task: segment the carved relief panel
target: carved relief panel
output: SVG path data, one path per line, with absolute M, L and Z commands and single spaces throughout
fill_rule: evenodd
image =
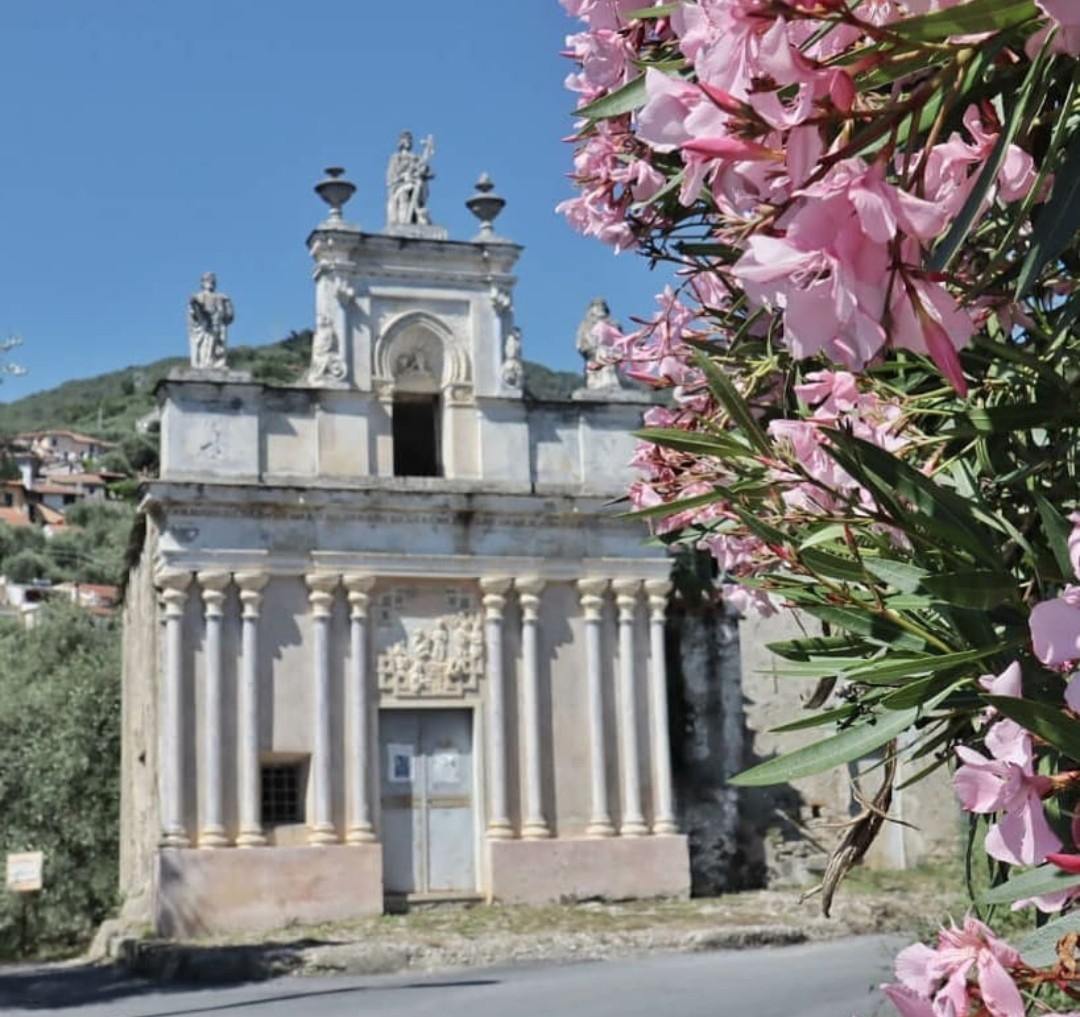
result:
M 484 672 L 485 657 L 483 620 L 474 591 L 463 586 L 400 586 L 387 591 L 378 598 L 376 612 L 376 668 L 379 691 L 385 697 L 403 699 L 432 698 L 463 698 L 477 695 Z

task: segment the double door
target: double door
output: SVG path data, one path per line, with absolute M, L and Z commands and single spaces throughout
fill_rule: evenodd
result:
M 477 891 L 476 857 L 476 813 L 474 799 L 473 716 L 469 709 L 384 709 L 379 716 L 381 808 L 385 892 L 389 895 L 454 895 Z

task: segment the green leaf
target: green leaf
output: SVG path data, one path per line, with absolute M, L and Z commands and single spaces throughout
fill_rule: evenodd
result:
M 871 684 L 886 684 L 900 678 L 906 678 L 943 673 L 956 668 L 961 668 L 1001 652 L 1002 646 L 993 646 L 988 648 L 906 658 L 897 661 L 892 654 L 864 666 L 842 672 L 845 679 Z
M 633 10 L 622 14 L 623 19 L 628 20 L 646 20 L 666 17 L 684 5 L 680 2 L 670 3 L 660 5 L 652 7 L 646 7 Z
M 594 120 L 610 118 L 634 111 L 642 107 L 646 103 L 645 76 L 641 75 L 615 90 L 575 110 L 573 115 Z
M 749 449 L 732 434 L 695 431 L 688 431 L 677 428 L 646 428 L 634 432 L 634 436 L 657 445 L 699 455 L 710 455 L 720 457 L 749 455 Z
M 1080 912 L 1073 911 L 1048 922 L 1030 934 L 1017 945 L 1024 961 L 1029 965 L 1036 967 L 1051 967 L 1058 960 L 1057 943 L 1062 937 L 1075 932 L 1080 932 Z
M 865 572 L 859 563 L 850 557 L 832 553 L 818 548 L 808 548 L 800 551 L 799 558 L 809 569 L 825 577 L 845 582 L 860 583 L 865 581 Z
M 832 636 L 811 636 L 774 642 L 767 645 L 767 649 L 777 655 L 789 660 L 809 660 L 821 657 L 834 656 L 848 658 L 852 653 L 869 652 L 874 648 L 870 644 L 847 635 L 836 635 Z
M 692 362 L 704 372 L 710 389 L 727 411 L 730 417 L 752 445 L 766 455 L 772 455 L 772 447 L 765 433 L 741 395 L 724 372 L 713 359 L 700 351 L 695 351 Z
M 928 574 L 925 570 L 909 563 L 880 558 L 864 557 L 863 562 L 866 570 L 887 584 L 904 593 L 914 593 Z
M 1068 540 L 1071 530 L 1071 526 L 1058 510 L 1044 496 L 1036 494 L 1034 498 L 1051 549 L 1063 577 L 1072 577 L 1074 573 L 1069 551 Z
M 925 589 L 947 603 L 958 606 L 989 610 L 1004 604 L 1014 604 L 1018 602 L 1018 593 L 1015 579 L 1009 573 L 989 571 L 945 573 L 927 577 L 922 584 Z
M 812 728 L 834 722 L 844 721 L 850 718 L 858 711 L 858 707 L 853 704 L 849 704 L 809 717 L 794 721 L 768 729 L 773 733 L 784 733 Z
M 980 904 L 1006 904 L 1036 896 L 1040 896 L 1080 885 L 1080 874 L 1066 873 L 1051 864 L 1047 864 L 1028 870 L 987 891 L 980 896 Z
M 985 700 L 1006 717 L 1015 721 L 1023 727 L 1062 752 L 1072 760 L 1080 762 L 1080 722 L 1067 716 L 1056 706 L 1046 703 L 1004 696 L 983 696 Z
M 919 16 L 898 20 L 889 25 L 890 32 L 909 42 L 942 42 L 951 36 L 1000 31 L 1018 26 L 1039 15 L 1033 0 L 970 0 L 958 6 Z
M 731 778 L 730 784 L 741 787 L 756 787 L 788 782 L 840 766 L 860 758 L 877 749 L 913 725 L 919 714 L 919 709 L 909 709 L 880 716 L 873 720 L 849 728 L 833 736 L 776 758 L 768 760 Z
M 721 492 L 711 491 L 687 498 L 661 504 L 620 514 L 622 518 L 637 519 L 664 517 L 680 512 L 712 504 L 722 497 Z
M 845 631 L 897 649 L 922 650 L 927 649 L 927 641 L 914 633 L 910 632 L 887 617 L 868 611 L 822 604 L 802 603 L 800 610 Z
M 1066 152 L 1064 162 L 1055 174 L 1053 189 L 1034 225 L 1031 244 L 1020 270 L 1016 285 L 1016 300 L 1021 300 L 1030 290 L 1048 264 L 1061 254 L 1080 228 L 1080 130 L 1074 136 Z

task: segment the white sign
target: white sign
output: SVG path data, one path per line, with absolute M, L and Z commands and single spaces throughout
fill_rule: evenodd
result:
M 460 780 L 460 755 L 455 751 L 445 751 L 436 753 L 431 758 L 430 767 L 431 785 L 452 786 L 457 785 Z
M 389 743 L 387 747 L 388 763 L 388 777 L 390 782 L 397 783 L 412 783 L 414 776 L 414 745 L 405 743 Z
M 6 872 L 6 886 L 9 891 L 22 893 L 41 890 L 43 883 L 42 875 L 43 871 L 43 852 L 10 853 L 7 855 Z

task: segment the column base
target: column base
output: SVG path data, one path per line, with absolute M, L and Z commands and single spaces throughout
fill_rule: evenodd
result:
M 206 828 L 200 831 L 198 839 L 198 847 L 205 850 L 212 849 L 217 849 L 229 846 L 229 841 L 226 835 L 223 827 L 216 826 Z
M 239 848 L 253 848 L 266 846 L 267 840 L 260 830 L 247 830 L 239 832 L 235 845 Z
M 486 831 L 486 837 L 490 840 L 510 840 L 514 839 L 514 832 L 511 823 L 506 819 L 500 819 L 489 822 Z
M 624 820 L 620 826 L 619 835 L 623 837 L 639 837 L 648 835 L 649 830 L 643 818 L 633 818 Z
M 186 833 L 180 830 L 172 829 L 174 830 L 165 830 L 162 835 L 159 845 L 166 848 L 185 848 L 190 847 L 191 843 L 189 838 Z
M 350 828 L 346 833 L 345 844 L 354 845 L 372 843 L 376 842 L 376 838 L 373 826 L 369 823 L 363 823 Z
M 551 836 L 551 832 L 546 822 L 539 820 L 528 821 L 524 824 L 522 832 L 522 839 L 533 840 L 549 839 Z
M 615 828 L 609 819 L 591 821 L 586 828 L 586 836 L 592 838 L 607 838 L 615 836 Z
M 309 845 L 316 846 L 323 846 L 336 844 L 339 842 L 336 832 L 332 826 L 328 824 L 321 824 L 312 828 L 307 839 Z
M 675 821 L 671 819 L 657 819 L 653 825 L 652 833 L 655 835 L 674 835 L 679 833 L 678 827 Z

